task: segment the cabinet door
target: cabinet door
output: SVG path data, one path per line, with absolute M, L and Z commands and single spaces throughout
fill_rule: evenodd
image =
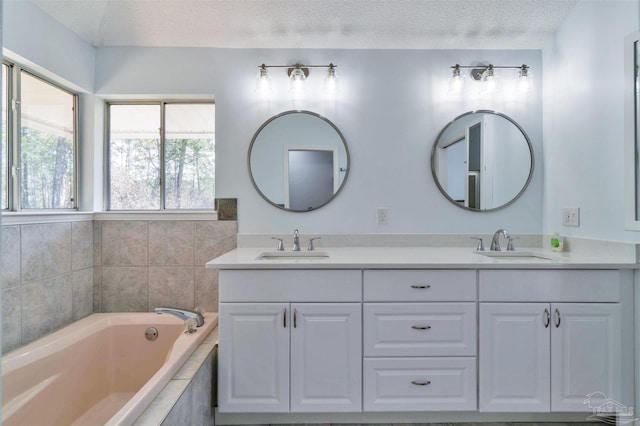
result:
M 541 303 L 480 303 L 479 355 L 479 410 L 485 412 L 548 412 L 550 408 L 550 326 L 547 315 L 551 306 Z
M 587 402 L 590 395 L 595 393 L 601 397 L 621 400 L 621 359 L 620 308 L 619 304 L 568 304 L 552 304 L 552 341 L 551 407 L 552 411 L 593 411 Z M 595 404 L 599 405 L 607 401 L 600 401 Z
M 288 304 L 269 303 L 259 304 L 221 303 L 219 315 L 219 339 L 218 370 L 219 385 L 218 390 L 219 408 L 220 412 L 289 412 L 289 325 Z
M 291 412 L 361 412 L 361 377 L 362 373 L 361 332 L 361 304 L 357 303 L 327 304 L 300 303 L 291 305 L 292 312 L 291 347 Z

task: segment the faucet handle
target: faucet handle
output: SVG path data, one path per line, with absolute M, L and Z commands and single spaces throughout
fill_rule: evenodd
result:
M 283 240 L 283 238 L 273 237 L 270 238 L 273 239 L 274 239 L 279 241 L 277 249 L 279 251 L 283 251 L 285 250 Z
M 313 241 L 316 240 L 321 239 L 321 237 L 314 237 L 309 239 L 308 250 L 309 251 L 314 251 L 315 249 L 315 247 Z
M 513 241 L 515 239 L 519 239 L 519 237 L 517 237 L 509 236 L 508 238 L 507 251 L 515 251 L 515 247 Z
M 483 244 L 483 239 L 479 237 L 470 237 L 470 239 L 478 240 L 478 244 L 476 250 L 477 251 L 485 251 L 484 242 Z

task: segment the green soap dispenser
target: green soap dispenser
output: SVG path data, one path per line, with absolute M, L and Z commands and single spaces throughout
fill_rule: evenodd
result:
M 563 250 L 563 239 L 561 235 L 560 237 L 560 234 L 556 232 L 551 236 L 550 240 L 550 244 L 552 251 L 557 252 L 562 252 Z

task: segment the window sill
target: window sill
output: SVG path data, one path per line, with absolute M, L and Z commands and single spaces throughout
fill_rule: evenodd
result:
M 99 212 L 59 211 L 45 212 L 41 211 L 37 212 L 3 212 L 1 215 L 1 225 L 15 225 L 49 223 L 89 221 L 98 220 L 104 221 L 127 220 L 155 220 L 159 221 L 178 220 L 194 220 L 207 221 L 218 220 L 217 211 L 209 210 L 204 211 L 145 211 Z
M 94 213 L 92 212 L 64 211 L 39 211 L 35 212 L 2 212 L 1 219 L 1 225 L 13 225 L 34 224 L 45 223 L 68 222 L 90 221 L 94 220 Z
M 94 220 L 108 221 L 111 220 L 179 220 L 218 220 L 217 211 L 211 210 L 193 210 L 191 211 L 119 211 L 97 212 L 94 213 Z

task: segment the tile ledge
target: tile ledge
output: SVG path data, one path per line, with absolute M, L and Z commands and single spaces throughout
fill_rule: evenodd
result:
M 127 220 L 205 220 L 209 221 L 218 219 L 217 211 L 210 210 L 202 211 L 123 211 L 115 212 L 111 211 L 107 212 L 94 212 L 94 220 L 106 221 Z

